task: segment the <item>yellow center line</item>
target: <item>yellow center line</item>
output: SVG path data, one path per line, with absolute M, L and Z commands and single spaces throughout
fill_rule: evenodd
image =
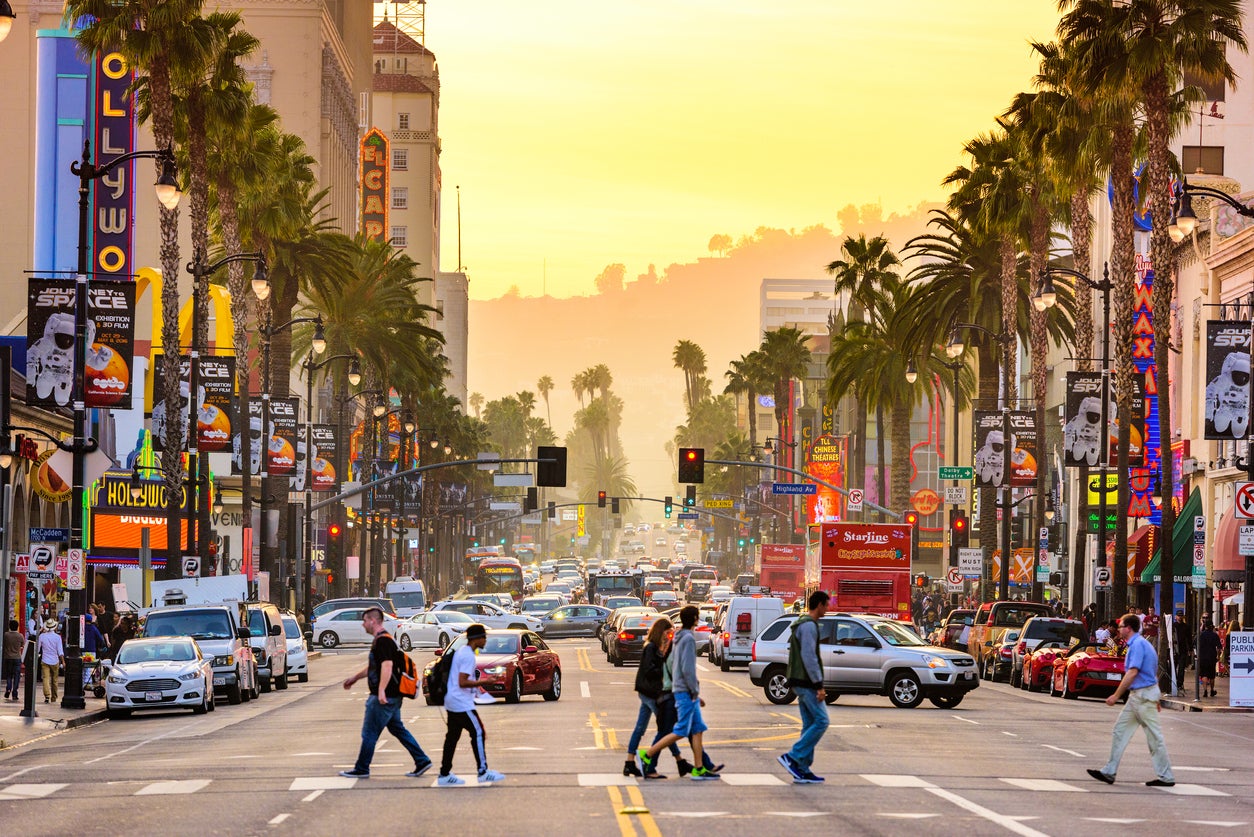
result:
M 632 804 L 643 811 L 637 817 L 646 837 L 661 837 L 661 833 L 652 815 L 645 805 L 642 793 L 639 788 L 630 784 L 627 788 L 628 796 Z
M 600 670 L 593 668 L 587 649 L 579 648 L 577 651 L 577 657 L 580 671 L 595 673 Z
M 608 749 L 612 751 L 617 751 L 621 749 L 616 734 L 616 730 L 613 728 L 606 728 L 605 731 L 607 738 Z
M 603 732 L 598 719 L 595 713 L 589 713 L 589 723 L 592 728 L 594 738 L 594 742 L 597 749 L 605 749 L 605 742 Z
M 732 694 L 739 697 L 748 698 L 753 697 L 749 693 L 737 687 L 719 680 L 712 680 L 715 684 Z
M 607 789 L 611 803 L 622 837 L 636 837 L 636 833 L 629 815 L 623 813 L 624 801 L 621 793 L 618 787 L 614 786 L 608 786 Z
M 797 725 L 801 725 L 800 720 L 794 717 L 784 713 L 776 712 L 771 712 L 770 714 L 776 717 L 781 718 Z

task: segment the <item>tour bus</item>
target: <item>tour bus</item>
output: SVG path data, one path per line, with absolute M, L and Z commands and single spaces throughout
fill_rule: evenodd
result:
M 522 566 L 517 558 L 500 556 L 481 558 L 474 574 L 476 593 L 508 594 L 518 603 L 524 596 L 524 578 Z

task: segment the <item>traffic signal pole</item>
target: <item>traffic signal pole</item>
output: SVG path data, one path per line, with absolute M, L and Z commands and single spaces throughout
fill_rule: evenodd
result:
M 850 495 L 850 490 L 833 484 L 803 471 L 770 463 L 755 462 L 742 460 L 728 460 L 706 459 L 707 464 L 748 467 L 771 470 L 803 477 L 807 481 L 820 485 L 846 496 Z M 894 520 L 902 519 L 902 513 L 884 507 L 864 499 L 864 505 L 884 514 Z

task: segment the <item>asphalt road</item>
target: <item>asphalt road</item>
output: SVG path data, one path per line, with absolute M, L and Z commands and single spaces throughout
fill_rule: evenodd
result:
M 955 710 L 895 710 L 885 697 L 841 697 L 814 766 L 827 784 L 793 786 L 775 760 L 794 740 L 799 723 L 796 705 L 772 706 L 741 669 L 724 674 L 702 662 L 709 750 L 727 768 L 720 782 L 678 780 L 669 755 L 660 764 L 671 779 L 644 784 L 620 775 L 638 703 L 631 689 L 635 669 L 610 666 L 594 640 L 554 640 L 562 658 L 565 692 L 556 704 L 531 696 L 519 704 L 482 707 L 491 766 L 507 774 L 506 782 L 492 787 L 436 788 L 434 770 L 422 779 L 406 779 L 410 759 L 385 733 L 370 779 L 353 782 L 335 774 L 355 761 L 365 689 L 345 693 L 338 681 L 364 663 L 364 649 L 347 649 L 315 661 L 310 682 L 205 716 L 143 713 L 58 734 L 0 754 L 0 830 L 7 834 L 400 834 L 602 835 L 881 834 L 1105 834 L 1251 833 L 1254 734 L 1247 715 L 1164 712 L 1162 717 L 1179 784 L 1170 791 L 1143 786 L 1153 775 L 1143 738 L 1134 739 L 1114 787 L 1091 781 L 1083 769 L 1104 764 L 1116 710 L 1096 701 L 1062 701 L 985 683 Z M 437 760 L 444 728 L 441 712 L 417 702 L 406 702 L 404 716 L 424 748 Z M 473 778 L 473 760 L 464 739 L 453 770 Z

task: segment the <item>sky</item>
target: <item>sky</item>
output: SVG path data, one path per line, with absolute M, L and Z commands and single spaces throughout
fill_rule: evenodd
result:
M 625 263 L 628 276 L 706 255 L 711 235 L 746 235 L 761 226 L 798 230 L 821 223 L 837 230 L 836 212 L 845 205 L 881 204 L 886 212 L 908 210 L 923 201 L 944 199 L 940 179 L 962 162 L 962 143 L 991 127 L 1015 93 L 1028 88 L 1035 68 L 1029 41 L 1050 39 L 1057 20 L 1055 0 L 756 0 L 636 0 L 621 4 L 603 0 L 428 0 L 425 39 L 439 63 L 443 185 L 442 270 L 457 268 L 457 185 L 461 193 L 462 263 L 469 273 L 472 298 L 489 300 L 516 286 L 524 296 L 572 296 L 593 293 L 593 279 L 609 263 Z

